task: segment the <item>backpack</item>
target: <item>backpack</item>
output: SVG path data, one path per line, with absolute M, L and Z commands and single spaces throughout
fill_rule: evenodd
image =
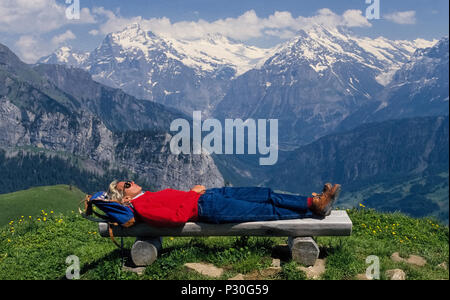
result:
M 131 207 L 123 205 L 115 201 L 109 200 L 106 192 L 102 191 L 98 192 L 91 196 L 87 195 L 85 199 L 85 215 L 88 216 L 94 214 L 99 217 L 104 221 L 114 224 L 117 224 L 124 227 L 129 227 L 135 224 L 136 222 L 133 209 Z M 94 205 L 107 215 L 102 215 L 94 212 L 92 205 Z

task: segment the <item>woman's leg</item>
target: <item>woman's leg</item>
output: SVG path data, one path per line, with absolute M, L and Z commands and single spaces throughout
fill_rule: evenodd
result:
M 270 195 L 271 191 L 270 188 L 258 187 L 224 187 L 222 188 L 216 188 L 208 189 L 207 191 L 213 192 L 217 195 L 220 195 L 226 198 L 238 199 L 244 201 L 266 203 L 268 203 L 270 199 Z
M 232 223 L 256 221 L 265 221 L 302 218 L 309 215 L 307 209 L 300 210 L 296 210 L 275 206 L 272 201 L 247 201 L 225 196 L 220 189 L 209 189 L 205 194 L 200 197 L 198 207 L 199 221 L 214 223 Z
M 308 203 L 308 197 L 299 195 L 295 195 L 279 193 L 272 192 L 270 196 L 271 200 L 273 201 L 274 205 L 285 208 L 296 210 L 303 212 L 308 211 L 309 206 Z M 310 198 L 311 200 L 312 202 L 312 198 Z
M 244 201 L 262 203 L 270 203 L 278 207 L 282 208 L 286 208 L 303 212 L 308 209 L 308 197 L 297 195 L 292 195 L 280 193 L 276 193 L 271 190 L 273 189 L 262 187 L 225 187 L 221 188 L 214 188 L 207 190 L 210 192 L 228 199 L 234 199 Z

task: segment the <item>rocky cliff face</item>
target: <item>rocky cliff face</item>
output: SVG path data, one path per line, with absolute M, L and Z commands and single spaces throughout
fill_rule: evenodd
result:
M 222 176 L 218 170 L 211 156 L 205 154 L 197 155 L 184 155 L 186 154 L 175 155 L 171 154 L 169 147 L 169 143 L 172 136 L 164 132 L 145 132 L 122 132 L 114 135 L 115 147 L 115 162 L 137 174 L 146 177 L 150 184 L 163 188 L 171 188 L 187 190 L 199 183 L 208 187 L 222 187 L 224 183 Z
M 46 64 L 33 67 L 33 70 L 58 89 L 75 98 L 78 103 L 100 118 L 107 127 L 114 131 L 145 130 L 158 128 L 164 131 L 170 128 L 170 123 L 177 118 L 190 118 L 180 112 L 157 103 L 141 100 L 127 94 L 121 90 L 108 87 L 93 81 L 89 73 L 80 69 L 58 65 L 51 65 Z
M 78 117 L 71 116 L 60 112 L 36 112 L 18 107 L 10 101 L 9 96 L 3 96 L 0 100 L 0 139 L 2 148 L 27 147 L 32 147 L 43 148 L 53 152 L 61 151 L 78 156 L 89 157 L 91 160 L 99 162 L 112 160 L 114 152 L 114 143 L 112 137 L 112 132 L 105 127 L 98 118 L 87 111 L 82 111 Z
M 151 185 L 158 188 L 170 187 L 174 188 L 187 189 L 196 184 L 203 184 L 209 187 L 223 186 L 223 178 L 210 157 L 205 155 L 194 155 L 176 156 L 171 154 L 169 147 L 170 135 L 159 127 L 176 114 L 159 107 L 159 114 L 168 114 L 152 120 L 160 120 L 153 124 L 151 120 L 141 126 L 145 130 L 132 132 L 128 122 L 122 122 L 122 131 L 115 131 L 114 126 L 118 127 L 117 123 L 102 122 L 109 117 L 113 118 L 122 112 L 114 110 L 115 105 L 124 108 L 141 104 L 137 99 L 128 99 L 123 95 L 117 97 L 109 104 L 100 101 L 105 94 L 87 93 L 89 97 L 74 96 L 56 86 L 52 81 L 25 65 L 21 65 L 20 73 L 12 64 L 20 63 L 6 47 L 0 45 L 0 110 L 0 147 L 7 149 L 14 149 L 18 147 L 41 148 L 53 153 L 61 152 L 84 159 L 87 164 L 93 164 L 100 170 L 106 161 L 110 167 L 127 170 L 151 181 Z M 91 83 L 86 86 L 95 86 L 98 92 L 103 88 Z M 108 107 L 102 115 L 99 110 L 102 106 Z M 116 95 L 107 89 L 111 93 L 106 95 Z M 70 81 L 64 83 L 70 86 Z M 28 75 L 22 76 L 23 71 Z M 90 107 L 86 102 L 92 103 Z M 92 109 L 97 106 L 98 110 Z

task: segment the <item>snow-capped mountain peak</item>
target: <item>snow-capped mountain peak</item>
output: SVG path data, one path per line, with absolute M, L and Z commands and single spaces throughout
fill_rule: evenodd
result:
M 387 85 L 391 80 L 394 73 L 405 63 L 407 63 L 418 47 L 432 47 L 438 40 L 430 41 L 421 39 L 417 39 L 413 41 L 391 40 L 383 37 L 373 38 L 356 36 L 344 28 L 338 27 L 330 27 L 322 25 L 315 25 L 299 31 L 295 38 L 279 46 L 276 50 L 276 54 L 267 61 L 266 64 L 279 65 L 286 65 L 294 63 L 299 64 L 308 64 L 312 69 L 318 73 L 322 73 L 329 69 L 337 62 L 356 62 L 372 69 L 379 74 L 376 79 L 381 85 Z
M 224 67 L 228 67 L 234 70 L 236 76 L 241 74 L 254 67 L 259 61 L 267 58 L 270 53 L 270 49 L 263 49 L 247 45 L 231 40 L 224 36 L 219 34 L 209 34 L 203 38 L 195 39 L 176 39 L 167 35 L 159 34 L 144 30 L 138 23 L 134 23 L 127 26 L 121 31 L 109 34 L 104 40 L 111 46 L 114 46 L 117 50 L 114 55 L 119 56 L 119 61 L 123 60 L 123 56 L 134 55 L 139 52 L 145 56 L 148 60 L 152 60 L 156 51 L 159 51 L 171 59 L 181 62 L 185 66 L 192 68 L 199 74 L 205 73 L 209 74 L 218 70 Z
M 201 109 L 207 114 L 224 95 L 231 80 L 251 69 L 271 55 L 271 49 L 263 49 L 238 42 L 219 34 L 212 34 L 196 39 L 177 39 L 164 34 L 158 34 L 147 30 L 137 22 L 126 26 L 123 30 L 107 34 L 100 45 L 81 59 L 69 58 L 73 51 L 69 48 L 58 49 L 54 54 L 39 61 L 43 63 L 64 64 L 82 68 L 90 72 L 93 79 L 107 85 L 122 89 L 126 92 L 136 97 L 156 101 L 189 112 L 193 109 Z
M 157 50 L 164 50 L 168 48 L 168 46 L 165 41 L 154 34 L 150 31 L 144 31 L 138 23 L 133 23 L 124 28 L 124 30 L 117 32 L 108 34 L 106 40 L 110 43 L 121 47 L 124 52 L 135 49 L 141 50 L 144 55 L 149 56 L 150 51 Z
M 233 81 L 237 80 L 249 70 L 266 74 L 267 78 L 261 78 L 264 92 L 280 87 L 300 85 L 309 80 L 313 86 L 322 86 L 330 82 L 334 83 L 332 90 L 338 89 L 341 96 L 349 97 L 348 103 L 352 103 L 362 98 L 370 100 L 373 94 L 383 86 L 388 85 L 396 71 L 411 58 L 418 46 L 427 46 L 433 43 L 425 40 L 407 41 L 394 41 L 381 37 L 376 38 L 358 37 L 344 28 L 315 25 L 298 32 L 294 38 L 273 48 L 265 49 L 247 45 L 219 34 L 211 34 L 195 39 L 181 39 L 168 35 L 149 31 L 138 23 L 127 25 L 123 30 L 108 34 L 99 46 L 90 53 L 76 54 L 69 48 L 61 48 L 50 57 L 44 58 L 39 62 L 48 63 L 61 63 L 83 68 L 92 74 L 93 79 L 110 86 L 122 89 L 133 96 L 158 102 L 181 110 L 189 114 L 193 109 L 202 111 L 206 114 L 213 111 L 218 103 L 226 96 Z
M 64 64 L 74 66 L 79 66 L 83 64 L 88 58 L 90 52 L 84 51 L 76 50 L 69 46 L 62 46 L 55 51 L 55 52 L 48 56 L 41 58 L 37 63 L 56 64 Z
M 211 72 L 218 68 L 226 66 L 235 70 L 235 76 L 238 76 L 253 68 L 262 60 L 266 60 L 271 53 L 271 49 L 264 49 L 246 45 L 241 43 L 235 42 L 224 36 L 219 34 L 209 35 L 204 38 L 196 40 L 179 40 L 171 38 L 167 38 L 170 44 L 180 55 L 181 61 L 186 65 L 193 68 L 206 71 Z

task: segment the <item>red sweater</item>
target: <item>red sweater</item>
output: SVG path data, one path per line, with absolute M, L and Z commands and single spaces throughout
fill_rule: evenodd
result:
M 201 195 L 199 193 L 192 191 L 187 192 L 171 189 L 167 189 L 157 192 L 146 192 L 142 195 L 132 200 L 131 203 L 140 218 L 145 222 L 153 226 L 164 227 L 169 227 L 180 226 L 189 221 L 196 221 L 198 216 L 198 200 Z

